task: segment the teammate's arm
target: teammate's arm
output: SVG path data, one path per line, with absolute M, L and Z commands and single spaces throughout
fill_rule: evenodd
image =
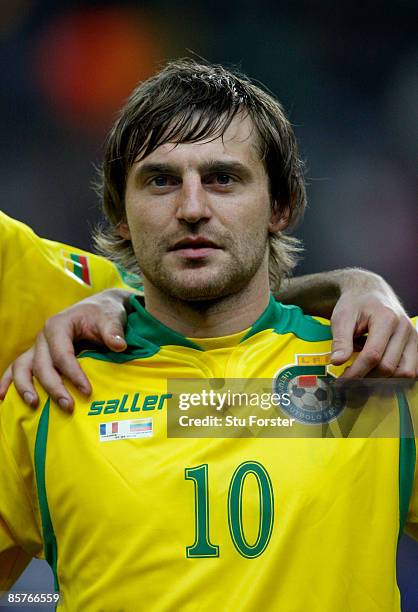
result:
M 331 319 L 333 336 L 332 355 L 331 362 L 337 366 L 348 360 L 353 352 L 353 340 L 367 333 L 368 337 L 354 364 L 345 371 L 344 378 L 364 377 L 366 374 L 384 377 L 392 376 L 414 378 L 417 372 L 417 333 L 414 327 L 396 295 L 390 286 L 381 276 L 362 269 L 344 269 L 294 278 L 281 288 L 279 298 L 282 302 L 297 304 L 307 313 Z
M 92 386 L 79 365 L 76 356 L 78 340 L 107 346 L 111 350 L 116 352 L 125 350 L 124 327 L 129 309 L 129 302 L 132 292 L 120 289 L 109 289 L 85 299 L 64 310 L 48 319 L 42 331 L 38 334 L 35 344 L 21 355 L 7 368 L 0 382 L 0 400 L 4 399 L 12 379 L 20 395 L 29 406 L 36 407 L 38 403 L 38 397 L 32 381 L 32 376 L 36 377 L 51 397 L 65 410 L 73 410 L 73 400 L 63 384 L 63 377 L 69 378 L 82 394 L 90 395 Z
M 295 302 L 302 306 L 310 303 L 309 313 L 323 315 L 332 311 L 332 306 L 336 305 L 331 320 L 335 339 L 333 360 L 335 364 L 343 363 L 353 352 L 353 336 L 369 332 L 369 337 L 354 366 L 348 369 L 348 376 L 363 376 L 371 371 L 377 376 L 414 376 L 417 366 L 416 333 L 398 299 L 388 284 L 381 277 L 363 270 L 347 269 L 342 271 L 328 272 L 300 278 L 286 286 L 278 297 Z M 91 388 L 75 357 L 74 343 L 85 338 L 106 345 L 115 351 L 124 349 L 123 330 L 126 315 L 125 308 L 130 292 L 110 290 L 87 299 L 52 317 L 38 336 L 35 346 L 18 358 L 5 373 L 0 384 L 0 399 L 4 397 L 13 377 L 17 389 L 28 405 L 37 406 L 37 396 L 32 383 L 32 375 L 36 376 L 50 396 L 65 409 L 72 410 L 73 402 L 62 381 L 62 376 L 67 377 L 83 393 L 89 394 Z

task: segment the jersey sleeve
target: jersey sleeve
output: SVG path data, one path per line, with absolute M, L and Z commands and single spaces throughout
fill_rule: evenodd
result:
M 119 288 L 132 289 L 138 278 L 133 276 L 124 277 L 112 263 L 101 257 L 64 244 L 40 238 L 28 226 L 15 220 L 0 212 L 0 336 L 2 340 L 0 355 L 0 373 L 4 370 L 14 359 L 31 345 L 47 318 L 80 300 L 108 288 Z
M 405 528 L 406 533 L 418 541 L 418 384 L 416 381 L 413 388 L 406 391 L 405 394 L 407 400 L 412 421 L 415 445 L 415 466 L 412 490 Z M 410 319 L 415 328 L 418 329 L 418 317 L 416 316 Z
M 415 453 L 416 455 L 414 479 L 412 491 L 406 523 L 405 530 L 409 535 L 418 541 L 418 385 L 416 382 L 414 388 L 406 393 L 406 397 L 408 402 L 414 430 L 415 442 Z
M 15 471 L 6 458 L 6 453 L 3 446 L 3 441 L 0 441 L 1 446 L 0 451 L 1 466 L 0 485 L 1 498 L 0 499 L 0 591 L 6 591 L 10 589 L 23 571 L 33 556 L 26 550 L 22 546 L 19 541 L 19 528 L 23 523 L 23 517 L 22 517 L 25 501 L 19 486 L 19 480 L 16 476 Z
M 33 474 L 28 459 L 28 453 L 26 449 L 26 437 L 22 435 L 22 431 L 18 421 L 14 421 L 10 418 L 14 410 L 13 401 L 18 399 L 14 389 L 2 405 L 0 411 L 0 592 L 9 590 L 33 557 L 43 557 L 43 546 L 40 528 L 39 514 L 34 496 L 30 492 L 25 478 L 33 479 Z M 8 431 L 13 421 L 13 430 Z

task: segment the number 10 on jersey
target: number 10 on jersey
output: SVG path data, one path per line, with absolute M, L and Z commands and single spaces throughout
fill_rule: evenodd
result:
M 232 476 L 229 487 L 227 511 L 229 528 L 232 541 L 238 552 L 246 558 L 255 558 L 262 554 L 268 545 L 272 531 L 274 519 L 274 504 L 272 484 L 268 473 L 263 465 L 255 461 L 246 461 L 238 466 Z M 186 557 L 191 558 L 220 557 L 220 547 L 210 541 L 209 506 L 209 469 L 207 464 L 185 469 L 185 479 L 193 481 L 195 497 L 195 540 L 192 545 L 186 547 Z M 255 543 L 250 543 L 246 539 L 242 517 L 243 488 L 246 477 L 251 474 L 257 479 L 260 507 L 258 533 Z

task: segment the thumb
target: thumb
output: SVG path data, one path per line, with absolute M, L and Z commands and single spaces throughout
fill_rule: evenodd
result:
M 120 325 L 113 323 L 114 324 L 109 324 L 103 328 L 102 333 L 103 342 L 105 343 L 107 347 L 113 351 L 118 352 L 124 351 L 127 347 L 127 344 L 125 340 L 123 327 Z
M 13 379 L 12 368 L 10 365 L 4 373 L 0 381 L 0 400 L 4 400 L 5 397 L 7 393 L 9 387 Z
M 331 325 L 333 340 L 331 350 L 331 363 L 334 365 L 340 365 L 349 359 L 353 352 L 353 339 L 356 323 L 355 319 L 351 313 L 338 312 L 331 318 Z

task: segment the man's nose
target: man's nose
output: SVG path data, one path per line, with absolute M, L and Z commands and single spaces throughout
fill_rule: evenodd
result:
M 178 192 L 177 211 L 176 215 L 177 219 L 185 221 L 189 223 L 196 223 L 201 220 L 211 217 L 208 195 L 202 184 L 200 176 L 194 175 L 184 177 L 181 188 Z

